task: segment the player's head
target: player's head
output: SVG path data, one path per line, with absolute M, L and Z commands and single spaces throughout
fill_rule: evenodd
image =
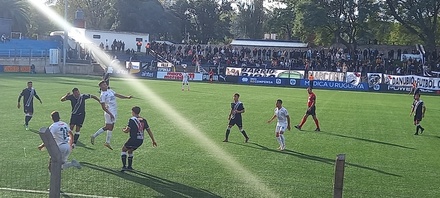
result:
M 416 93 L 414 96 L 415 101 L 416 100 L 419 100 L 420 98 L 420 93 Z
M 309 94 L 313 92 L 313 91 L 311 87 L 309 87 L 308 86 L 307 91 Z
M 30 82 L 27 82 L 27 86 L 28 88 L 32 88 L 32 84 L 33 85 L 32 81 L 28 81 Z
M 106 81 L 100 81 L 99 84 L 98 84 L 101 89 L 101 90 L 106 91 L 108 89 L 108 85 L 107 85 Z
M 132 114 L 135 115 L 139 115 L 141 111 L 141 108 L 137 106 L 133 106 L 135 107 L 132 107 Z
M 55 111 L 54 110 L 51 114 L 51 117 L 54 122 L 58 122 L 60 119 L 60 117 L 59 112 Z
M 276 101 L 276 107 L 281 107 L 283 102 L 281 101 L 283 100 L 279 99 Z
M 74 88 L 73 87 L 72 92 L 74 96 L 79 96 L 80 94 L 80 92 L 78 88 Z
M 235 101 L 239 101 L 238 100 L 240 96 L 240 94 L 239 93 L 235 93 L 233 97 Z

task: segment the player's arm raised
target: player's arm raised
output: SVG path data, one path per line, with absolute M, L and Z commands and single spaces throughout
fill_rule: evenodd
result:
M 100 99 L 96 96 L 94 95 L 90 95 L 90 97 L 97 101 L 99 103 L 101 103 Z
M 131 95 L 127 96 L 116 93 L 114 95 L 119 98 L 124 99 L 130 99 L 133 97 Z
M 65 93 L 67 94 L 62 97 L 61 96 L 61 100 L 60 98 L 61 102 L 63 102 L 67 100 L 67 98 L 70 94 L 70 92 L 67 92 L 69 93 Z

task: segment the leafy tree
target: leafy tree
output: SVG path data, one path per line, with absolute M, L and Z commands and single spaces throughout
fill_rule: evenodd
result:
M 26 0 L 0 0 L 0 17 L 8 19 L 12 19 L 13 24 L 12 27 L 12 31 L 14 31 L 21 32 L 26 34 L 28 31 L 29 26 L 30 18 L 29 14 L 30 10 L 29 6 Z
M 265 20 L 265 16 L 263 4 L 263 0 L 252 0 L 254 1 L 249 3 L 245 2 L 238 3 L 237 6 L 239 12 L 236 19 L 236 24 L 238 32 L 238 36 L 241 37 L 256 39 L 261 39 L 264 33 L 263 24 Z
M 438 22 L 440 15 L 440 1 L 436 0 L 385 0 L 387 11 L 390 15 L 411 33 L 414 35 L 417 35 L 424 44 L 428 50 L 433 50 L 438 40 L 437 40 L 439 28 L 439 22 Z
M 78 0 L 74 1 L 69 1 L 69 6 L 70 12 L 82 11 L 84 13 L 86 22 L 86 27 L 90 29 L 94 29 L 101 30 L 110 29 L 111 25 L 115 22 L 114 18 L 116 11 L 113 7 L 115 0 Z
M 280 37 L 290 41 L 293 37 L 293 31 L 295 16 L 295 12 L 293 8 L 292 7 L 288 7 L 286 8 L 277 8 L 270 12 L 268 18 L 269 18 L 266 23 L 265 28 L 268 32 L 272 33 L 276 33 L 281 36 Z

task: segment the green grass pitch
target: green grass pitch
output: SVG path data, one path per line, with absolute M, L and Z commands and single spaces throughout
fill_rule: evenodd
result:
M 439 147 L 440 143 L 439 118 L 440 113 L 439 98 L 435 96 L 421 96 L 428 110 L 421 124 L 426 130 L 422 135 L 414 136 L 415 128 L 409 115 L 413 97 L 406 94 L 393 94 L 323 90 L 315 90 L 317 97 L 317 116 L 320 122 L 322 132 L 314 132 L 315 126 L 310 116 L 302 131 L 294 129 L 286 132 L 286 151 L 277 151 L 278 144 L 274 136 L 275 123 L 267 124 L 267 120 L 273 115 L 276 99 L 282 99 L 291 116 L 292 126 L 298 124 L 306 109 L 307 93 L 305 89 L 201 83 L 191 82 L 191 91 L 182 92 L 180 82 L 141 79 L 140 83 L 152 90 L 155 96 L 138 84 L 112 77 L 110 85 L 117 93 L 136 96 L 141 98 L 128 100 L 118 99 L 118 118 L 113 135 L 112 144 L 115 150 L 111 151 L 103 146 L 105 134 L 97 137 L 95 145 L 91 145 L 89 136 L 104 124 L 103 112 L 99 104 L 91 98 L 86 105 L 87 115 L 81 134 L 79 146 L 73 151 L 69 159 L 76 159 L 83 165 L 82 169 L 68 169 L 63 171 L 62 191 L 69 194 L 65 197 L 79 197 L 87 195 L 122 197 L 327 197 L 333 196 L 334 163 L 337 154 L 346 153 L 346 161 L 343 197 L 440 197 Z M 70 122 L 70 102 L 60 102 L 60 98 L 74 87 L 78 87 L 82 93 L 98 94 L 99 77 L 5 74 L 0 74 L 1 101 L 0 106 L 0 150 L 1 154 L 0 171 L 0 197 L 48 197 L 38 192 L 47 190 L 49 186 L 49 174 L 47 170 L 48 153 L 36 150 L 41 141 L 37 132 L 39 128 L 51 124 L 50 113 L 54 110 L 60 111 L 63 122 Z M 134 104 L 142 108 L 141 115 L 147 118 L 158 144 L 158 148 L 153 148 L 148 137 L 142 147 L 134 153 L 133 167 L 138 171 L 124 173 L 118 172 L 121 166 L 120 149 L 129 135 L 121 132 L 131 115 L 131 108 Z M 240 92 L 246 111 L 243 115 L 244 128 L 250 137 L 250 142 L 246 144 L 237 127 L 232 128 L 229 143 L 223 143 L 230 103 L 235 92 Z M 34 102 L 35 114 L 30 123 L 31 131 L 25 131 L 23 126 L 24 118 L 22 109 L 17 109 L 17 96 L 29 80 L 34 81 L 34 87 L 44 103 Z M 189 123 L 176 120 L 176 114 L 184 116 Z M 240 168 L 246 169 L 251 176 L 237 173 Z M 230 158 L 222 158 L 219 153 L 225 153 Z M 178 112 L 168 112 L 169 107 Z M 20 189 L 31 192 L 16 192 Z

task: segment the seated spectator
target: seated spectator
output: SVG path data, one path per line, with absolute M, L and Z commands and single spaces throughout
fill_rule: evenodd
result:
M 7 39 L 5 35 L 6 34 L 2 34 L 1 38 L 1 42 L 4 43 L 5 43 Z

